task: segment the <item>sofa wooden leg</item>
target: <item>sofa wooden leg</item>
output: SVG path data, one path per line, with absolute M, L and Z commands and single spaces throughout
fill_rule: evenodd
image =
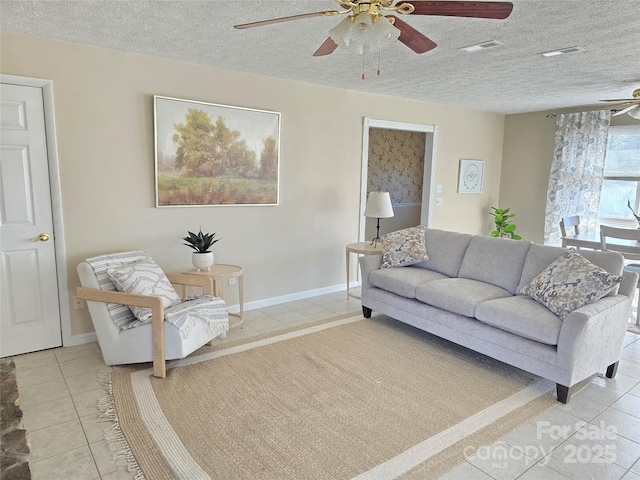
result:
M 362 306 L 362 309 L 364 318 L 370 318 L 372 314 L 372 309 L 364 306 Z
M 619 362 L 612 363 L 614 364 L 609 365 L 606 371 L 606 377 L 609 378 L 614 378 L 617 372 Z
M 571 387 L 568 387 L 560 384 L 556 384 L 557 398 L 558 401 L 566 405 L 569 401 L 571 396 Z

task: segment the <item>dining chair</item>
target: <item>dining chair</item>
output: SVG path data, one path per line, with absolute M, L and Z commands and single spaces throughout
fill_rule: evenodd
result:
M 640 276 L 640 229 L 633 229 L 604 226 L 600 226 L 601 250 L 617 251 L 623 255 L 625 259 L 625 263 L 624 270 L 638 273 Z M 607 243 L 607 238 L 631 241 L 635 241 L 638 245 L 628 245 L 617 243 Z M 636 325 L 640 327 L 640 278 L 638 284 L 639 295 Z
M 562 236 L 566 238 L 567 234 L 566 227 L 573 227 L 574 231 L 573 235 L 578 235 L 579 233 L 580 217 L 576 215 L 577 216 L 569 216 L 563 217 L 560 221 L 560 228 Z M 563 237 L 562 244 L 562 248 L 566 247 L 566 241 Z

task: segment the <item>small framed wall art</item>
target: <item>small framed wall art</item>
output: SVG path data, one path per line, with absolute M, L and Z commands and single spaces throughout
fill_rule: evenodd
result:
M 484 165 L 485 161 L 475 160 L 460 160 L 458 193 L 481 193 L 483 185 Z

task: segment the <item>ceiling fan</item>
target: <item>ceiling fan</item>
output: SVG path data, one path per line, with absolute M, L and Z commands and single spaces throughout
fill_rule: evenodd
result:
M 613 116 L 621 115 L 626 113 L 630 116 L 639 120 L 640 120 L 640 88 L 633 90 L 632 99 L 613 99 L 599 100 L 605 102 L 611 102 L 615 104 L 611 107 L 618 106 L 622 106 L 629 105 L 618 112 L 616 112 Z
M 506 19 L 513 9 L 513 4 L 509 2 L 481 1 L 448 1 L 400 0 L 393 6 L 391 0 L 335 0 L 343 10 L 331 10 L 295 15 L 236 25 L 235 29 L 244 29 L 318 16 L 349 15 L 329 32 L 330 36 L 312 56 L 323 56 L 333 53 L 338 46 L 348 48 L 362 40 L 354 37 L 363 37 L 367 39 L 366 44 L 378 48 L 382 47 L 388 40 L 397 39 L 418 54 L 431 50 L 438 45 L 395 15 L 387 14 L 387 12 L 405 15 L 423 15 L 465 17 L 495 19 Z M 362 53 L 362 44 L 360 44 L 360 53 Z M 357 29 L 351 28 L 354 23 Z

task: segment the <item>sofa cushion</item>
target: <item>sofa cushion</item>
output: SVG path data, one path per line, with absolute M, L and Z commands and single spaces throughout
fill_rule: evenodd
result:
M 572 248 L 552 263 L 536 277 L 532 281 L 529 285 L 523 288 L 523 292 L 542 304 L 563 320 L 574 310 L 588 304 L 596 301 L 603 297 L 617 286 L 623 279 L 622 275 L 610 273 L 588 261 Z
M 474 236 L 469 245 L 457 276 L 463 278 L 476 280 L 500 287 L 514 294 L 521 277 L 523 267 L 527 253 L 532 243 L 525 240 L 515 240 L 482 236 Z
M 454 232 L 431 229 L 426 229 L 426 242 L 429 255 L 429 259 L 413 266 L 429 269 L 441 273 L 450 277 L 456 277 L 457 275 L 465 253 L 473 236 L 469 234 Z
M 425 234 L 426 227 L 422 225 L 395 231 L 382 236 L 382 253 L 383 255 L 381 268 L 402 267 L 412 265 L 428 259 L 426 247 Z
M 448 278 L 446 275 L 422 268 L 410 267 L 389 268 L 373 271 L 369 276 L 369 282 L 377 287 L 404 297 L 411 298 L 415 298 L 416 287 L 430 281 Z
M 437 307 L 455 313 L 469 317 L 475 317 L 476 306 L 481 302 L 498 298 L 510 297 L 511 293 L 497 286 L 486 283 L 469 279 L 459 278 L 450 278 L 432 281 L 417 287 L 415 297 L 419 300 L 432 306 Z
M 528 296 L 519 295 L 510 297 L 491 300 L 480 303 L 476 309 L 475 318 L 484 323 L 522 337 L 550 345 L 557 345 L 562 322 L 559 317 L 554 314 L 544 306 Z
M 518 294 L 522 293 L 524 287 L 530 284 L 534 278 L 538 275 L 552 263 L 564 254 L 567 250 L 563 248 L 536 244 L 532 244 L 527 254 L 520 281 L 516 291 Z M 615 252 L 603 251 L 580 250 L 580 254 L 592 263 L 611 273 L 620 274 L 623 268 L 624 262 L 623 256 Z M 607 295 L 613 295 L 617 293 L 617 287 Z

